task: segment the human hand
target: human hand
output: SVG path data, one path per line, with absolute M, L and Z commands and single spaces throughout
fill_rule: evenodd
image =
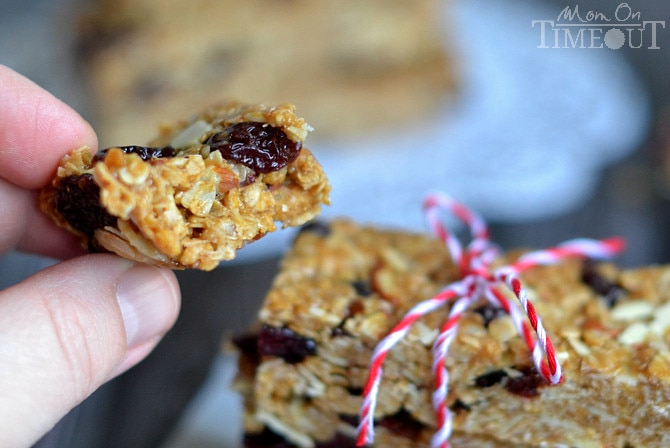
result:
M 52 266 L 7 289 L 0 291 L 0 447 L 31 446 L 68 412 L 105 382 L 133 366 L 145 357 L 175 322 L 180 306 L 180 292 L 175 276 L 170 270 L 135 263 L 107 254 L 85 255 L 75 238 L 55 226 L 37 208 L 37 192 L 50 181 L 62 156 L 83 145 L 97 148 L 97 139 L 93 130 L 75 111 L 24 77 L 0 64 L 0 254 L 15 249 L 67 260 Z

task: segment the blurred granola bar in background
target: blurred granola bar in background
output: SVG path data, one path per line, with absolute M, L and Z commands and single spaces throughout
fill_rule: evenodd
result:
M 97 0 L 80 21 L 79 52 L 85 74 L 90 83 L 96 125 L 102 144 L 131 144 L 148 139 L 145 132 L 163 121 L 183 117 L 183 110 L 197 110 L 213 101 L 232 98 L 243 98 L 247 101 L 272 103 L 291 102 L 297 105 L 321 136 L 337 135 L 404 123 L 425 116 L 445 102 L 455 88 L 454 63 L 445 46 L 444 30 L 440 28 L 439 11 L 443 6 L 435 0 L 386 0 L 319 2 L 304 0 L 271 1 L 188 0 Z

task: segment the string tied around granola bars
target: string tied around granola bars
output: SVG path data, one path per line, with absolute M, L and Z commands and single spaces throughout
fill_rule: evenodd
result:
M 445 363 L 450 345 L 455 338 L 461 316 L 473 303 L 483 297 L 492 305 L 501 309 L 510 316 L 512 323 L 529 350 L 536 369 L 552 386 L 563 381 L 562 370 L 553 345 L 519 277 L 521 273 L 536 266 L 556 264 L 569 257 L 600 259 L 612 258 L 624 249 L 624 241 L 620 238 L 597 240 L 582 238 L 569 240 L 550 248 L 527 253 L 508 265 L 492 268 L 492 264 L 500 255 L 500 249 L 491 242 L 488 228 L 482 217 L 447 195 L 440 193 L 431 193 L 424 200 L 424 213 L 429 228 L 445 245 L 454 263 L 460 270 L 460 279 L 446 286 L 430 299 L 417 303 L 376 347 L 373 353 L 366 384 L 364 389 L 358 429 L 357 446 L 374 443 L 374 416 L 382 375 L 384 361 L 390 350 L 410 331 L 411 327 L 419 318 L 452 302 L 447 318 L 433 344 L 433 360 L 432 369 L 435 380 L 432 402 L 436 414 L 437 428 L 431 442 L 432 448 L 448 448 L 453 422 L 453 416 L 447 405 L 449 376 Z M 442 222 L 442 214 L 446 212 L 454 216 L 468 227 L 472 239 L 465 247 Z M 503 286 L 510 290 L 518 301 L 518 305 L 509 299 L 499 290 Z

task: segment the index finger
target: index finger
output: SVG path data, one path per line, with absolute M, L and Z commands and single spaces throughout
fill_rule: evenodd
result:
M 20 187 L 27 189 L 35 189 L 43 187 L 51 180 L 62 157 L 73 150 L 84 145 L 97 149 L 97 138 L 91 126 L 75 111 L 41 87 L 5 66 L 0 65 L 0 168 L 0 176 Z

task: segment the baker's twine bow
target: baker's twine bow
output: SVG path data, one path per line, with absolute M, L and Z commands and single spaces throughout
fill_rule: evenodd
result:
M 550 384 L 557 384 L 563 381 L 562 370 L 553 345 L 525 289 L 518 278 L 519 274 L 536 266 L 556 264 L 569 257 L 600 259 L 612 258 L 624 249 L 624 242 L 620 237 L 602 240 L 584 239 L 573 239 L 548 249 L 527 253 L 511 264 L 492 269 L 491 264 L 500 254 L 499 248 L 490 241 L 488 227 L 479 215 L 448 196 L 438 193 L 427 195 L 424 205 L 424 211 L 429 228 L 446 246 L 455 265 L 460 268 L 460 280 L 449 284 L 433 297 L 415 305 L 377 346 L 372 357 L 367 381 L 364 390 L 358 430 L 357 446 L 372 444 L 374 440 L 374 416 L 382 373 L 382 366 L 388 353 L 409 331 L 413 323 L 426 314 L 453 302 L 446 320 L 433 344 L 433 361 L 432 368 L 435 380 L 432 402 L 436 413 L 437 429 L 430 445 L 434 448 L 449 448 L 453 417 L 447 405 L 449 375 L 445 363 L 449 347 L 456 335 L 460 317 L 474 302 L 483 297 L 493 306 L 501 309 L 509 315 L 514 326 L 527 345 L 536 368 Z M 472 238 L 465 248 L 441 221 L 441 212 L 451 213 L 468 227 Z M 503 285 L 508 288 L 518 300 L 519 304 L 509 301 L 498 288 Z M 527 322 L 522 314 L 519 305 L 527 317 Z

